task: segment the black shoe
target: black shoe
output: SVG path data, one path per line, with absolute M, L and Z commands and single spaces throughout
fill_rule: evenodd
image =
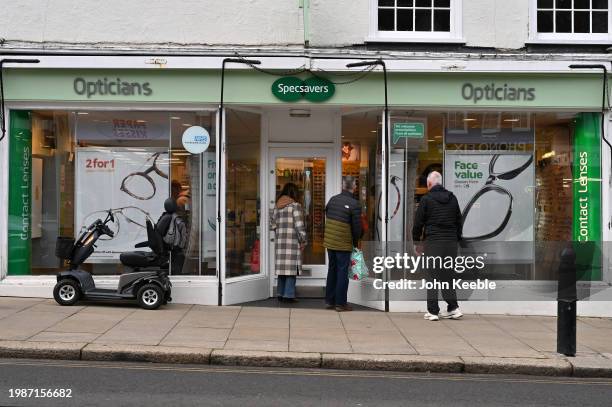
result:
M 283 298 L 283 302 L 290 303 L 295 303 L 300 302 L 295 298 Z
M 280 302 L 283 302 L 284 300 L 282 296 L 277 296 L 277 300 Z
M 335 310 L 335 306 L 336 308 L 335 304 L 326 304 L 325 309 L 330 310 Z

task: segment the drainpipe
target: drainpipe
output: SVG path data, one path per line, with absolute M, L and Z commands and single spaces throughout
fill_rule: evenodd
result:
M 299 6 L 302 10 L 303 18 L 303 23 L 304 43 L 304 47 L 307 48 L 309 47 L 310 35 L 310 0 L 299 0 Z

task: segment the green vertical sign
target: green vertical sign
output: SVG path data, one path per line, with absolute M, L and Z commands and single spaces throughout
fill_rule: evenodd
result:
M 31 113 L 27 111 L 10 111 L 9 147 L 8 224 L 8 275 L 31 275 L 31 228 L 32 176 L 32 150 Z
M 600 243 L 601 239 L 601 188 L 600 113 L 582 113 L 577 116 L 574 138 L 573 157 L 573 239 L 575 243 L 577 272 L 578 270 L 580 280 L 597 281 L 602 279 Z

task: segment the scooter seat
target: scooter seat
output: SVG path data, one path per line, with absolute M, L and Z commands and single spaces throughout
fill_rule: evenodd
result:
M 160 266 L 163 260 L 153 252 L 137 251 L 131 252 L 125 252 L 120 254 L 120 261 L 123 265 L 134 268 L 156 266 Z

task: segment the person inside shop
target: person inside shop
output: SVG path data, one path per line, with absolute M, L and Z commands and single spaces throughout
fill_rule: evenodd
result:
M 295 295 L 296 277 L 301 271 L 303 250 L 307 243 L 307 236 L 302 205 L 298 203 L 299 189 L 295 183 L 286 183 L 283 188 L 276 202 L 271 218 L 271 230 L 275 232 L 275 268 L 278 279 L 277 297 L 280 302 L 297 302 Z
M 189 205 L 190 197 L 189 190 L 184 190 L 182 184 L 177 180 L 172 180 L 171 185 L 171 195 L 173 199 L 174 199 L 176 203 L 178 208 L 177 213 L 183 217 L 188 209 L 189 211 Z
M 185 259 L 185 255 L 184 251 L 186 243 L 186 227 L 183 220 L 177 215 L 178 207 L 174 197 L 169 197 L 164 202 L 164 211 L 156 223 L 155 228 L 167 246 L 170 252 L 171 264 L 171 271 L 173 275 L 181 274 Z
M 428 193 L 422 197 L 416 212 L 412 234 L 417 255 L 439 256 L 443 259 L 448 256 L 457 257 L 458 244 L 462 236 L 462 218 L 460 209 L 456 196 L 442 186 L 442 175 L 436 171 L 432 171 L 427 177 L 427 185 Z M 440 313 L 438 301 L 438 288 L 427 289 L 427 312 L 424 316 L 424 320 L 438 321 L 440 317 L 446 319 L 460 319 L 463 315 L 459 308 L 456 293 L 452 283 L 455 271 L 451 268 L 426 269 L 428 282 L 447 282 L 449 289 L 441 289 L 443 298 L 447 304 L 447 310 Z
M 324 245 L 327 249 L 329 264 L 326 286 L 326 309 L 334 309 L 339 312 L 352 311 L 351 307 L 347 304 L 348 274 L 352 250 L 357 246 L 362 235 L 361 208 L 360 202 L 354 197 L 357 187 L 356 179 L 351 176 L 344 176 L 342 183 L 342 192 L 332 197 L 327 204 L 325 210 L 326 216 L 324 234 Z

